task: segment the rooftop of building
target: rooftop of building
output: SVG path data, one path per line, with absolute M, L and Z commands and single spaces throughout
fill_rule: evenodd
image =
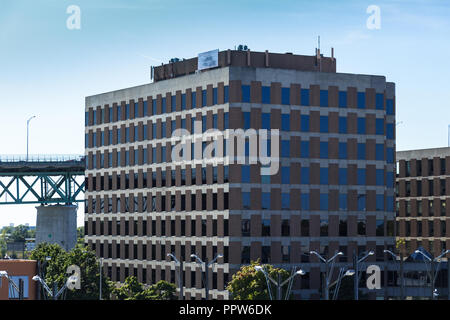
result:
M 294 70 L 303 71 L 312 71 L 336 73 L 336 60 L 333 55 L 330 57 L 326 57 L 318 51 L 313 56 L 303 55 L 298 55 L 291 53 L 272 53 L 267 50 L 264 52 L 254 52 L 249 50 L 227 50 L 218 52 L 218 66 L 210 69 L 199 71 L 198 64 L 198 57 L 180 60 L 176 59 L 172 59 L 169 63 L 154 67 L 153 76 L 154 81 L 156 82 L 196 73 L 197 72 L 204 72 L 212 69 L 221 68 L 229 66 L 259 68 L 273 68 Z
M 397 151 L 396 154 L 396 158 L 398 161 L 403 160 L 419 159 L 440 157 L 441 158 L 445 157 L 450 156 L 450 147 L 439 147 L 441 148 L 437 148 L 419 149 L 413 150 Z

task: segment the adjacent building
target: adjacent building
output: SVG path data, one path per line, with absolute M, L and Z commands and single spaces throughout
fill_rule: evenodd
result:
M 450 248 L 450 147 L 402 151 L 396 153 L 397 167 L 396 183 L 397 187 L 396 209 L 397 213 L 397 240 L 404 240 L 404 249 L 407 254 L 411 254 L 419 247 L 423 247 L 434 256 L 438 256 L 444 250 Z
M 394 248 L 395 203 L 395 85 L 382 76 L 336 73 L 336 58 L 320 55 L 308 56 L 275 53 L 227 50 L 218 52 L 216 65 L 209 69 L 198 70 L 198 58 L 172 62 L 153 69 L 154 83 L 86 97 L 86 190 L 85 241 L 103 258 L 105 271 L 113 281 L 123 282 L 127 275 L 136 275 L 141 283 L 154 283 L 161 279 L 176 282 L 176 265 L 166 254 L 171 253 L 184 262 L 183 273 L 184 294 L 186 299 L 205 298 L 202 281 L 202 268 L 190 258 L 192 253 L 209 262 L 218 254 L 223 254 L 212 267 L 209 279 L 210 299 L 228 299 L 227 283 L 240 266 L 257 259 L 286 269 L 301 265 L 308 273 L 294 284 L 294 295 L 303 298 L 319 298 L 322 278 L 319 271 L 325 266 L 309 253 L 312 249 L 329 258 L 338 250 L 344 252 L 338 263 L 349 265 L 354 255 L 372 249 L 376 254 L 367 260 L 383 264 L 386 257 L 382 250 Z M 261 164 L 236 163 L 227 148 L 218 163 L 210 163 L 191 157 L 182 161 L 172 160 L 172 149 L 179 143 L 171 134 L 182 127 L 192 133 L 196 121 L 201 124 L 198 136 L 185 135 L 192 139 L 200 139 L 204 148 L 208 145 L 208 128 L 228 132 L 236 129 L 279 130 L 279 170 L 273 175 L 261 175 Z M 250 154 L 250 142 L 245 142 L 245 154 Z
M 0 271 L 7 272 L 9 279 L 5 277 L 0 277 L 0 300 L 19 300 L 19 293 L 11 282 L 14 282 L 18 289 L 20 288 L 19 284 L 21 279 L 23 284 L 23 300 L 37 300 L 38 286 L 32 279 L 37 273 L 37 260 L 8 259 L 0 259 Z

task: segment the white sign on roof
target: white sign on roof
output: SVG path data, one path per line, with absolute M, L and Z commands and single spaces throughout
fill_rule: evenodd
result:
M 218 67 L 218 54 L 219 50 L 217 49 L 201 53 L 198 54 L 198 70 L 202 70 L 211 68 Z

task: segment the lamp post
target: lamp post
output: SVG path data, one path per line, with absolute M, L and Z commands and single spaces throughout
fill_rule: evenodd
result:
M 403 261 L 403 255 L 401 252 L 399 257 L 398 255 L 397 255 L 392 252 L 393 251 L 387 250 L 383 250 L 384 252 L 389 254 L 397 261 L 398 259 L 400 266 L 400 271 L 399 269 L 400 277 L 400 294 L 401 300 L 404 300 L 404 280 Z
M 99 282 L 99 300 L 102 300 L 102 277 L 103 269 L 102 271 L 103 258 L 100 258 L 99 261 L 99 279 L 100 277 Z
M 2 277 L 5 277 L 8 281 L 9 285 L 12 285 L 17 292 L 18 292 L 19 296 L 19 300 L 23 299 L 23 283 L 20 289 L 19 285 L 18 287 L 16 284 L 10 277 L 7 272 L 8 271 L 0 271 L 0 281 Z M 20 285 L 20 282 L 19 283 Z
M 43 279 L 37 275 L 35 275 L 32 279 L 33 281 L 37 281 L 41 283 L 47 292 L 53 299 L 53 300 L 57 300 L 60 295 L 65 291 L 69 282 L 75 283 L 76 282 L 78 278 L 77 277 L 73 275 L 68 278 L 62 288 L 58 291 L 57 290 L 57 285 L 55 281 L 53 285 L 53 290 L 51 290 Z
M 339 275 L 337 280 L 331 284 L 330 283 L 330 288 L 336 284 L 337 285 L 335 290 L 333 294 L 333 300 L 337 300 L 338 296 L 338 294 L 341 284 L 343 278 L 347 276 L 353 276 L 355 273 L 356 272 L 352 269 L 345 270 L 345 267 L 341 267 L 340 270 Z
M 354 300 L 359 300 L 359 285 L 360 275 L 359 268 L 359 264 L 367 258 L 372 255 L 374 255 L 374 253 L 373 251 L 369 251 L 367 254 L 362 257 L 363 258 L 357 259 L 360 257 L 355 254 L 354 253 L 353 260 L 355 273 L 354 284 Z
M 427 271 L 430 277 L 431 297 L 432 300 L 434 300 L 435 296 L 438 296 L 437 289 L 435 289 L 435 280 L 436 280 L 439 269 L 440 263 L 442 261 L 439 261 L 438 260 L 447 254 L 450 253 L 450 250 L 446 250 L 442 252 L 439 256 L 433 259 L 432 259 L 419 250 L 415 250 L 416 254 L 420 253 L 426 259 L 425 261 L 424 259 L 425 265 L 427 260 L 430 262 L 431 269 L 429 273 L 427 269 Z M 434 263 L 437 262 L 438 261 L 438 262 L 438 266 L 436 272 L 435 269 Z
M 334 256 L 328 260 L 323 257 L 318 253 L 315 251 L 310 251 L 310 254 L 313 254 L 317 256 L 321 261 L 325 263 L 326 270 L 325 271 L 325 283 L 324 281 L 325 291 L 324 289 L 325 300 L 329 300 L 329 292 L 331 277 L 333 273 L 333 270 L 336 257 L 337 257 L 344 254 L 341 252 L 336 252 Z M 332 262 L 331 267 L 330 269 L 329 267 L 329 263 Z
M 183 262 L 178 260 L 174 255 L 175 254 L 168 253 L 167 256 L 172 258 L 175 262 L 175 263 L 179 265 L 178 277 L 179 287 L 179 300 L 184 300 L 183 291 Z
M 277 290 L 277 300 L 281 300 L 281 296 L 282 288 L 288 281 L 289 283 L 288 288 L 286 292 L 285 299 L 286 300 L 288 300 L 290 293 L 292 285 L 293 280 L 295 276 L 299 275 L 301 276 L 306 274 L 306 272 L 301 269 L 297 271 L 295 271 L 295 267 L 291 272 L 291 276 L 286 279 L 285 281 L 281 282 L 281 273 L 278 273 L 278 277 L 277 281 L 270 277 L 264 268 L 260 266 L 255 266 L 255 271 L 260 271 L 264 274 L 266 281 L 270 299 L 273 300 L 273 298 L 270 287 L 269 280 L 276 286 Z
M 29 125 L 30 121 L 34 118 L 36 118 L 36 116 L 34 116 L 30 117 L 27 121 L 27 148 L 26 161 L 28 161 L 28 151 L 29 147 L 28 149 L 29 143 Z
M 218 258 L 222 258 L 223 256 L 222 254 L 218 254 L 212 261 L 208 263 L 208 259 L 206 257 L 204 262 L 195 254 L 191 254 L 191 258 L 195 258 L 199 264 L 204 265 L 205 269 L 204 283 L 205 287 L 205 299 L 208 300 L 209 296 L 209 280 L 208 276 L 209 270 L 208 272 L 209 266 L 210 266 L 215 263 L 215 262 Z

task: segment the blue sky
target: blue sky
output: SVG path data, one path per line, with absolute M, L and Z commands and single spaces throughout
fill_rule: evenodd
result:
M 30 124 L 30 154 L 82 154 L 84 145 L 84 97 L 90 95 L 149 82 L 149 66 L 168 61 L 171 57 L 187 58 L 194 57 L 200 52 L 218 48 L 224 50 L 239 44 L 246 44 L 254 51 L 288 52 L 313 55 L 320 34 L 322 52 L 328 56 L 334 46 L 338 72 L 385 75 L 388 81 L 396 82 L 397 94 L 397 150 L 439 147 L 447 146 L 447 127 L 450 122 L 449 104 L 450 44 L 447 37 L 450 33 L 450 3 L 445 0 L 334 1 L 242 0 L 217 1 L 117 0 L 76 1 L 52 0 L 29 1 L 21 0 L 0 0 L 0 134 L 2 138 L 0 154 L 24 154 L 26 150 L 26 120 L 33 115 L 38 116 Z M 35 224 L 35 209 L 31 206 L 1 206 L 0 211 L 0 225 L 26 223 Z M 70 15 L 65 11 L 70 4 L 81 8 L 81 30 L 69 30 L 65 24 Z M 370 15 L 365 11 L 369 5 L 378 5 L 381 11 L 381 29 L 369 30 L 365 24 Z M 78 220 L 80 226 L 83 221 L 83 215 L 80 209 Z

